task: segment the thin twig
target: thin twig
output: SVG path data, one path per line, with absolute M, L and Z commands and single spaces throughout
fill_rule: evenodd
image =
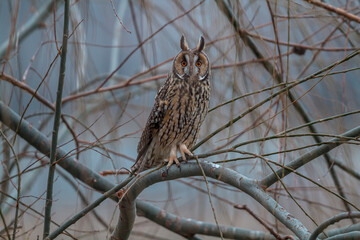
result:
M 269 159 L 264 158 L 264 156 L 260 156 L 260 155 L 248 152 L 241 151 L 237 151 L 240 153 L 252 155 L 257 157 L 265 161 L 273 164 L 277 166 L 285 169 L 303 178 L 317 186 L 326 191 L 332 194 L 340 199 L 344 201 L 348 204 L 353 207 L 357 210 L 360 210 L 358 207 L 347 200 L 340 195 L 336 193 L 330 189 L 322 185 L 308 177 L 296 171 L 296 170 L 289 167 L 285 166 L 282 164 L 276 162 Z M 276 174 L 276 173 L 277 172 L 273 173 Z
M 215 221 L 221 238 L 223 240 L 223 236 L 222 232 L 220 228 L 220 226 L 217 219 L 214 206 L 212 201 L 211 194 L 208 182 L 206 176 L 202 167 L 197 157 L 195 156 L 196 161 L 201 171 L 201 173 L 205 181 L 207 189 L 209 199 L 209 203 L 210 203 L 212 209 L 213 215 Z
M 135 52 L 144 44 L 149 40 L 151 39 L 157 34 L 161 31 L 167 26 L 186 15 L 202 4 L 205 0 L 203 0 L 191 8 L 189 10 L 178 16 L 173 19 L 165 24 L 152 34 L 141 42 L 132 52 L 128 55 L 127 56 L 116 69 L 112 72 L 111 71 L 110 75 L 95 89 L 98 90 L 104 86 L 107 82 L 107 81 L 111 79 L 114 74 L 120 69 Z
M 56 170 L 58 174 L 64 178 L 77 193 L 79 196 L 84 205 L 89 205 L 88 201 L 87 196 L 78 189 L 78 186 L 75 181 L 68 176 L 65 172 L 60 170 L 60 168 L 57 168 Z M 104 228 L 107 228 L 108 226 L 104 219 L 103 220 L 94 208 L 93 213 L 93 215 Z
M 360 173 L 355 170 L 352 167 L 354 166 L 348 166 L 339 161 L 335 159 L 334 160 L 334 165 L 340 168 L 344 171 L 348 173 L 359 180 L 360 180 Z
M 4 232 L 5 231 L 8 238 L 8 240 L 11 240 L 11 238 L 8 225 L 7 226 L 6 220 L 3 213 L 1 207 L 0 210 L 0 216 L 2 220 L 4 228 Z
M 329 4 L 324 3 L 316 0 L 305 0 L 309 3 L 335 13 L 344 17 L 352 21 L 356 21 L 356 22 L 360 23 L 360 17 L 359 17 L 344 10 L 340 8 L 335 7 Z
M 209 113 L 215 110 L 228 104 L 234 103 L 236 101 L 243 98 L 257 94 L 267 91 L 273 90 L 274 88 L 283 87 L 287 85 L 288 84 L 292 84 L 298 81 L 290 81 L 286 83 L 285 82 L 271 86 L 272 87 L 263 88 L 259 90 L 248 93 L 245 94 L 222 103 L 208 110 Z M 312 77 L 315 79 L 316 78 L 322 78 L 326 76 L 336 75 L 337 74 L 346 73 L 352 71 L 359 70 L 360 68 L 360 67 L 354 67 L 356 68 L 345 69 L 347 70 L 335 71 L 330 73 L 324 74 L 320 74 L 316 76 Z M 224 65 L 219 65 L 218 67 L 220 68 L 224 67 Z M 213 66 L 212 69 L 215 67 L 216 67 L 218 66 Z M 234 63 L 236 64 L 231 64 L 234 65 L 239 63 Z M 1 74 L 0 76 L 1 78 Z
M 105 200 L 113 195 L 126 185 L 128 183 L 132 180 L 132 177 L 130 177 L 125 180 L 119 184 L 115 186 L 106 192 L 100 197 L 92 203 L 83 209 L 73 217 L 60 226 L 60 227 L 50 234 L 46 239 L 54 239 L 70 226 L 73 224 L 88 213 Z
M 243 41 L 251 50 L 256 57 L 260 59 L 264 58 L 261 52 L 247 34 L 242 29 L 240 24 L 237 19 L 233 14 L 231 10 L 224 0 L 215 0 L 219 8 L 224 14 L 232 25 L 235 32 L 237 32 Z M 311 122 L 311 118 L 308 114 L 305 109 L 288 88 L 287 91 L 287 95 L 291 102 L 294 107 L 305 123 Z M 324 157 L 328 166 L 331 176 L 338 191 L 344 198 L 345 195 L 340 184 L 338 177 L 335 171 L 332 167 L 332 161 L 330 156 L 325 152 Z M 271 63 L 267 61 L 262 62 L 264 67 L 269 73 L 278 83 L 282 82 L 281 74 L 279 74 Z M 309 130 L 314 133 L 318 133 L 314 126 L 310 125 Z M 321 142 L 320 138 L 314 135 L 314 140 L 317 142 Z M 344 202 L 344 205 L 347 210 L 350 210 L 349 206 Z M 355 51 L 359 53 L 359 50 Z
M 15 209 L 16 207 L 15 213 L 13 230 L 13 234 L 12 239 L 15 240 L 16 233 L 17 229 L 18 217 L 20 196 L 21 192 L 21 171 L 20 167 L 19 160 L 13 146 L 7 138 L 5 134 L 0 130 L 0 133 L 10 148 L 14 156 L 15 160 L 15 164 L 17 168 L 18 175 L 17 194 L 16 200 L 16 204 Z
M 151 204 L 144 201 L 136 201 L 137 215 L 148 219 L 170 230 L 179 234 L 188 239 L 196 234 L 211 236 L 220 237 L 218 228 L 216 224 L 180 217 L 157 207 Z M 245 229 L 225 226 L 221 225 L 220 228 L 224 238 L 229 239 L 261 239 L 265 240 L 276 239 L 270 234 L 259 231 L 253 231 Z
M 262 220 L 260 216 L 256 215 L 252 210 L 245 205 L 241 206 L 238 204 L 231 201 L 230 200 L 225 194 L 224 197 L 217 195 L 214 193 L 211 194 L 212 197 L 217 199 L 228 204 L 232 207 L 246 211 L 249 215 L 250 215 L 269 231 L 271 235 L 272 235 L 277 239 L 281 239 L 280 235 L 273 230 L 266 222 Z M 208 194 L 208 192 L 199 187 L 194 185 L 191 183 L 181 179 L 176 180 L 193 188 L 202 193 L 207 194 Z M 225 232 L 222 226 L 220 227 L 222 230 L 224 239 L 225 238 L 229 238 L 227 235 L 226 230 Z M 215 181 L 210 181 L 208 180 L 209 183 L 216 184 L 217 186 L 221 186 L 222 185 Z M 219 232 L 216 226 L 216 231 L 218 237 Z M 240 238 L 240 236 L 234 237 L 235 239 Z M 224 189 L 231 190 L 227 188 L 225 188 L 226 185 L 224 185 L 224 188 Z M 231 189 L 233 191 L 239 191 L 237 190 Z M 198 179 L 193 179 L 196 180 L 200 180 Z M 196 232 L 199 233 L 200 235 L 200 232 Z
M 192 152 L 194 150 L 223 130 L 234 124 L 236 122 L 252 111 L 266 103 L 275 97 L 286 91 L 287 91 L 300 84 L 316 77 L 321 74 L 330 70 L 342 63 L 347 61 L 352 58 L 356 56 L 360 53 L 360 49 L 356 51 L 355 51 L 344 58 L 318 71 L 310 75 L 287 86 L 274 93 L 270 96 L 262 101 L 249 108 L 244 112 L 237 117 L 233 119 L 232 119 L 224 125 L 214 131 L 203 139 L 192 148 Z M 293 103 L 297 103 L 295 100 L 291 102 Z M 309 118 L 309 121 L 305 121 L 307 122 L 311 122 Z M 308 127 L 311 128 L 311 125 Z
M 18 14 L 19 12 L 20 0 L 17 0 L 15 3 L 15 10 L 11 17 L 11 27 L 10 34 L 7 46 L 6 47 L 6 51 L 4 60 L 7 61 L 8 61 L 10 52 L 12 47 L 12 43 L 14 43 L 15 44 L 18 40 L 16 34 L 15 36 L 15 31 L 17 26 Z M 3 64 L 3 66 L 1 72 L 4 72 L 6 65 L 7 64 Z M 12 4 L 10 3 L 9 3 L 10 5 Z M 12 12 L 11 10 L 10 13 Z M 1 58 L 1 54 L 0 56 Z
M 343 139 L 342 140 L 342 136 L 347 137 L 359 137 L 360 135 L 360 126 L 358 126 L 350 130 L 343 134 L 338 138 L 331 139 L 328 143 L 324 144 L 313 150 L 303 155 L 297 159 L 292 161 L 285 166 L 289 168 L 295 170 L 298 168 L 305 165 L 305 164 L 318 157 L 328 152 L 343 143 L 339 142 L 342 141 L 347 140 Z M 269 175 L 262 179 L 261 181 L 261 185 L 265 188 L 269 187 L 270 186 L 275 183 L 278 179 L 276 175 L 274 174 L 269 174 Z M 290 171 L 286 169 L 280 169 L 276 171 L 277 175 L 278 175 L 282 178 L 288 175 L 291 171 Z
M 22 27 L 20 31 L 16 33 L 17 39 L 16 39 L 19 43 L 23 40 L 32 32 L 40 26 L 42 25 L 38 24 L 45 19 L 47 18 L 47 17 L 51 12 L 53 8 L 53 4 L 58 3 L 58 2 L 62 3 L 64 1 L 56 0 L 49 0 L 45 3 L 43 3 L 41 8 L 35 13 L 31 19 L 27 20 L 25 25 Z M 0 47 L 0 59 L 5 55 L 7 46 L 8 46 L 10 41 L 8 38 Z M 11 49 L 15 45 L 15 41 L 11 41 Z
M 61 114 L 62 96 L 65 75 L 66 61 L 67 49 L 67 45 L 69 30 L 69 0 L 65 0 L 64 11 L 64 20 L 63 39 L 63 43 L 61 51 L 61 58 L 59 76 L 56 101 L 54 121 L 52 136 L 52 143 L 50 151 L 50 164 L 48 176 L 47 189 L 45 212 L 44 223 L 43 238 L 45 238 L 49 235 L 50 229 L 50 224 L 52 201 L 53 185 L 54 177 L 56 166 L 55 162 L 56 160 L 57 142 L 58 138 L 58 130 L 59 130 Z
M 277 239 L 279 240 L 284 239 L 277 233 L 276 233 L 274 229 L 273 229 L 269 226 L 266 223 L 262 218 L 258 216 L 252 211 L 246 206 L 248 205 L 241 205 L 238 204 L 234 205 L 234 208 L 242 210 L 245 210 L 247 212 L 263 226 Z
M 113 3 L 113 0 L 110 0 L 112 7 L 113 11 L 122 27 L 126 30 L 125 31 L 131 34 L 131 30 L 130 32 L 124 25 L 122 21 L 118 15 L 116 11 L 115 7 Z

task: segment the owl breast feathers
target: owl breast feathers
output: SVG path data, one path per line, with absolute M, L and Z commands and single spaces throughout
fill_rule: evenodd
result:
M 177 151 L 179 151 L 183 160 L 186 160 L 186 155 L 192 155 L 189 149 L 194 145 L 198 137 L 200 127 L 207 113 L 210 94 L 210 68 L 208 58 L 205 53 L 202 52 L 205 46 L 204 38 L 201 37 L 197 46 L 194 50 L 189 48 L 183 35 L 180 41 L 181 50 L 174 59 L 172 70 L 166 81 L 157 94 L 153 108 L 148 119 L 137 148 L 138 154 L 135 164 L 131 168 L 132 172 L 135 174 L 158 165 L 163 161 L 168 162 L 167 166 L 168 168 L 175 162 L 179 167 L 179 162 L 177 159 Z

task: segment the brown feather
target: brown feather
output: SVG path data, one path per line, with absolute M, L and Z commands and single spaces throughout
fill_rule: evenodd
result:
M 185 37 L 182 37 L 180 43 L 182 51 L 174 58 L 172 72 L 157 94 L 154 105 L 147 121 L 138 145 L 138 156 L 136 162 L 131 169 L 135 174 L 159 164 L 166 159 L 172 158 L 169 165 L 176 159 L 176 156 L 170 154 L 172 148 L 176 149 L 180 149 L 180 145 L 185 146 L 188 150 L 194 145 L 197 139 L 201 125 L 207 112 L 210 94 L 209 67 L 208 57 L 201 51 L 205 45 L 204 39 L 201 37 L 197 48 L 190 50 L 187 45 Z M 195 65 L 196 61 L 201 61 L 201 67 Z M 186 61 L 187 64 L 182 63 Z

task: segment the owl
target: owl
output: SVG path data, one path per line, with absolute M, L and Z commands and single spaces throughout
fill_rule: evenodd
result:
M 164 161 L 167 162 L 167 169 L 175 162 L 179 168 L 180 164 L 177 158 L 177 152 L 179 151 L 184 161 L 186 161 L 186 155 L 193 156 L 190 150 L 198 138 L 200 127 L 207 113 L 210 94 L 210 69 L 208 57 L 203 51 L 205 47 L 204 37 L 200 37 L 197 47 L 193 49 L 189 48 L 184 36 L 182 36 L 180 42 L 181 51 L 176 56 L 173 61 L 172 70 L 169 74 L 165 83 L 158 92 L 155 98 L 155 102 L 144 129 L 137 149 L 138 155 L 135 163 L 131 168 L 132 173 L 135 174 L 158 165 Z

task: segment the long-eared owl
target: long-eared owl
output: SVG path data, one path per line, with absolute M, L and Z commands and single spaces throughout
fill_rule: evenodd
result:
M 205 45 L 204 37 L 201 37 L 196 48 L 190 49 L 183 35 L 180 41 L 181 50 L 174 59 L 172 69 L 165 83 L 158 92 L 155 99 L 155 102 L 142 134 L 137 150 L 138 154 L 135 164 L 131 168 L 132 172 L 136 174 L 147 169 L 158 165 L 163 161 L 168 162 L 167 166 L 168 168 L 174 163 L 179 166 L 179 162 L 177 158 L 177 150 L 181 153 L 182 159 L 186 161 L 186 154 L 192 156 L 190 150 L 195 143 L 198 137 L 200 127 L 207 113 L 210 94 L 210 65 L 207 55 L 203 52 Z

